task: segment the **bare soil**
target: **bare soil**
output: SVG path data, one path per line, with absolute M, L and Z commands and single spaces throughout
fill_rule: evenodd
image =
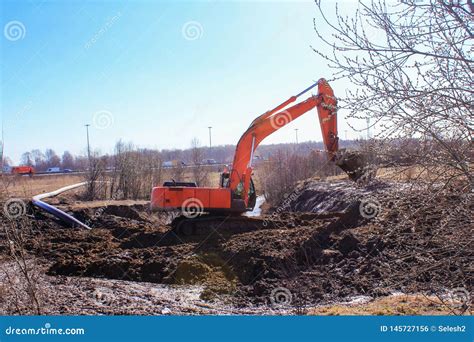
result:
M 142 314 L 157 313 L 197 314 L 204 313 L 301 313 L 334 314 L 307 308 L 325 307 L 359 296 L 365 296 L 372 299 L 390 296 L 394 292 L 421 293 L 442 298 L 452 289 L 462 288 L 472 294 L 472 250 L 466 247 L 473 239 L 468 217 L 459 210 L 467 205 L 464 197 L 443 192 L 433 196 L 394 184 L 378 183 L 362 188 L 344 181 L 337 185 L 319 182 L 306 183 L 285 203 L 259 218 L 241 219 L 241 229 L 235 229 L 236 220 L 231 218 L 209 223 L 209 234 L 196 236 L 181 235 L 173 231 L 169 223 L 172 217 L 148 213 L 148 204 L 131 202 L 78 204 L 71 197 L 60 197 L 52 201 L 94 227 L 91 231 L 64 227 L 53 219 L 39 212 L 29 211 L 30 238 L 25 249 L 36 257 L 43 270 L 41 279 L 51 287 L 74 292 L 80 303 L 95 303 L 92 307 L 66 308 L 64 302 L 48 300 L 48 312 L 121 314 L 125 312 Z M 376 205 L 376 215 L 360 210 L 368 198 Z M 8 243 L 0 237 L 0 255 L 8 256 Z M 471 303 L 469 297 L 462 312 L 469 312 Z M 444 206 L 431 206 L 429 201 L 442 202 Z M 130 307 L 124 305 L 131 297 L 134 304 Z M 145 297 L 155 287 L 155 296 Z M 145 307 L 158 301 L 153 309 Z M 386 314 L 404 314 L 388 310 Z M 184 300 L 186 294 L 192 297 Z

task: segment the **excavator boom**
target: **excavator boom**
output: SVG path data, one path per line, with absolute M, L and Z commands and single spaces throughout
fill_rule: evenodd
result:
M 183 183 L 167 182 L 162 186 L 154 187 L 152 191 L 151 200 L 152 209 L 170 210 L 181 209 L 187 217 L 204 212 L 217 213 L 239 213 L 253 209 L 255 202 L 255 190 L 251 179 L 252 171 L 252 162 L 255 150 L 262 141 L 268 136 L 312 109 L 316 107 L 322 132 L 323 141 L 330 160 L 335 160 L 338 150 L 337 121 L 337 101 L 331 88 L 325 78 L 320 80 L 296 95 L 291 97 L 273 109 L 264 113 L 255 119 L 241 137 L 237 145 L 231 170 L 223 172 L 219 188 L 199 187 L 194 183 Z M 299 97 L 317 86 L 318 94 L 287 108 L 291 104 Z

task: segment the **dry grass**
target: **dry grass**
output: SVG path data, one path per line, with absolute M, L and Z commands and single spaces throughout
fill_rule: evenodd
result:
M 343 304 L 323 306 L 309 310 L 309 314 L 314 315 L 452 315 L 452 310 L 448 307 L 438 298 L 434 296 L 412 295 L 395 295 L 381 298 L 366 303 L 348 304 Z
M 45 176 L 21 177 L 8 176 L 4 178 L 4 183 L 9 197 L 14 197 L 27 198 L 38 194 L 56 190 L 62 187 L 73 184 L 85 181 L 84 175 L 49 175 Z M 422 177 L 427 178 L 418 167 L 392 168 L 380 168 L 377 172 L 377 178 L 382 179 L 396 181 L 408 181 L 415 178 Z M 211 187 L 218 187 L 219 181 L 220 173 L 214 170 L 209 173 L 209 183 Z M 262 192 L 262 186 L 258 167 L 255 173 L 258 175 L 254 177 L 255 184 L 258 192 Z M 186 170 L 183 174 L 182 181 L 194 182 L 194 177 L 191 170 Z M 332 181 L 346 179 L 348 175 L 342 174 L 335 176 L 330 176 L 325 179 Z M 163 169 L 163 179 L 168 180 L 172 178 L 172 169 Z
M 387 179 L 391 180 L 408 182 L 413 181 L 421 181 L 429 183 L 434 183 L 447 178 L 456 179 L 464 181 L 467 181 L 466 177 L 461 174 L 453 172 L 453 170 L 446 167 L 447 166 L 439 165 L 441 166 L 428 168 L 419 166 L 393 167 L 380 168 L 377 172 L 377 177 L 381 179 Z M 469 169 L 472 171 L 473 165 L 468 165 Z
M 220 172 L 216 171 L 210 171 L 208 174 L 208 182 L 211 188 L 212 187 L 218 187 L 219 185 L 220 176 Z M 182 181 L 187 182 L 192 182 L 196 181 L 193 173 L 191 169 L 185 169 L 180 179 L 178 180 Z M 171 180 L 173 177 L 173 169 L 163 169 L 163 180 Z
M 82 182 L 85 180 L 83 175 L 53 175 L 41 176 L 37 175 L 32 177 L 16 176 L 7 176 L 2 179 L 3 185 L 9 197 L 14 197 L 27 198 L 38 194 L 56 190 L 62 187 Z
M 7 176 L 2 179 L 2 188 L 8 197 L 28 198 L 39 194 L 56 190 L 62 187 L 86 181 L 84 175 L 72 175 L 54 175 L 26 177 L 22 176 L 18 177 L 12 176 Z M 219 172 L 214 171 L 209 173 L 209 182 L 212 187 L 217 187 L 219 183 Z M 186 171 L 183 176 L 183 181 L 194 181 L 192 171 Z M 163 179 L 167 180 L 172 178 L 170 170 L 165 170 L 163 173 Z
M 440 167 L 438 168 L 432 168 L 431 170 L 418 166 L 398 166 L 396 167 L 382 167 L 377 169 L 376 178 L 381 180 L 385 180 L 401 182 L 420 181 L 430 183 L 438 181 L 441 175 L 447 176 L 448 169 Z M 346 179 L 348 178 L 346 174 L 342 174 L 333 176 L 329 176 L 324 178 L 329 181 L 336 181 Z M 313 177 L 313 179 L 324 179 L 321 177 Z M 459 179 L 466 179 L 462 175 Z M 470 167 L 472 170 L 472 165 Z

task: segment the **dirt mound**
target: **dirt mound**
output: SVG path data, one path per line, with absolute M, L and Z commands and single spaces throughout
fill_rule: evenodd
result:
M 121 205 L 117 206 L 107 206 L 104 211 L 105 214 L 113 215 L 116 216 L 135 220 L 139 220 L 143 221 L 144 219 L 140 213 L 144 211 L 146 209 L 142 206 L 134 207 L 130 206 Z
M 174 284 L 203 285 L 204 289 L 201 295 L 202 299 L 211 300 L 217 295 L 224 295 L 231 294 L 235 291 L 237 279 L 230 267 L 216 254 L 207 254 L 195 255 L 188 259 L 181 261 L 177 266 L 170 278 Z
M 28 246 L 30 250 L 50 264 L 48 273 L 52 275 L 82 276 L 170 284 L 202 285 L 205 291 L 200 295 L 207 300 L 224 297 L 236 304 L 244 306 L 259 303 L 271 303 L 274 290 L 283 288 L 291 294 L 292 301 L 304 305 L 324 303 L 360 295 L 378 297 L 395 291 L 410 292 L 430 292 L 462 287 L 469 290 L 473 279 L 470 265 L 473 255 L 465 243 L 473 240 L 466 212 L 473 211 L 465 197 L 450 194 L 402 193 L 392 186 L 380 185 L 373 189 L 352 187 L 340 184 L 319 183 L 307 185 L 289 205 L 292 211 L 277 215 L 266 215 L 252 222 L 251 229 L 230 230 L 225 221 L 210 225 L 208 236 L 180 236 L 168 225 L 159 225 L 156 217 L 146 212 L 145 207 L 106 207 L 97 215 L 97 210 L 81 209 L 74 212 L 78 216 L 91 221 L 95 227 L 92 231 L 64 228 L 42 216 L 33 221 L 35 243 Z M 229 224 L 235 225 L 237 221 L 229 220 Z
M 363 187 L 348 181 L 339 181 L 330 183 L 324 182 L 307 181 L 290 194 L 287 199 L 275 208 L 282 208 L 286 211 L 295 212 L 322 213 L 339 213 L 348 209 L 354 202 L 371 197 L 375 198 L 382 197 L 397 190 L 397 185 L 378 181 L 373 181 L 369 184 Z

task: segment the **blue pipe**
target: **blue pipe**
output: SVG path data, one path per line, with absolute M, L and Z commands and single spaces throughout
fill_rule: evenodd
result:
M 66 223 L 74 227 L 80 227 L 91 230 L 91 228 L 85 224 L 81 222 L 72 216 L 57 208 L 49 204 L 42 201 L 42 199 L 56 196 L 61 193 L 84 185 L 88 182 L 84 182 L 65 187 L 52 192 L 38 195 L 32 198 L 32 204 L 37 207 L 51 214 Z
M 47 203 L 43 202 L 39 200 L 32 200 L 32 204 L 37 207 L 51 214 L 66 223 L 71 225 L 71 227 L 80 227 L 88 229 L 92 229 L 72 216 L 53 206 Z

